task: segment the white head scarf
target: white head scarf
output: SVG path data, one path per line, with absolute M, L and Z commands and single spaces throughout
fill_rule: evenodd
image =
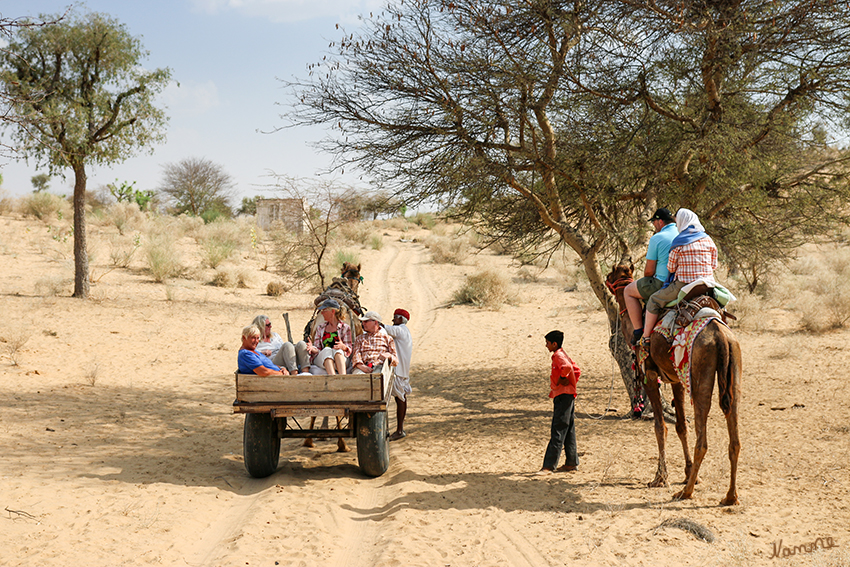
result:
M 676 223 L 678 231 L 681 232 L 690 226 L 694 226 L 697 232 L 706 232 L 698 217 L 695 213 L 688 209 L 680 208 L 676 214 Z

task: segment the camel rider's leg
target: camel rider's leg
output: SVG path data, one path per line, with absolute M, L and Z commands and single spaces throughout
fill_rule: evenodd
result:
M 631 323 L 634 330 L 634 337 L 632 343 L 635 344 L 640 338 L 643 332 L 643 323 L 641 298 L 636 281 L 627 285 L 624 290 L 624 298 Z

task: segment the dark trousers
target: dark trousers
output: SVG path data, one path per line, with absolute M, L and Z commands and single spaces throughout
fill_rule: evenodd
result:
M 559 460 L 562 447 L 565 452 L 567 466 L 578 466 L 579 462 L 577 452 L 575 429 L 575 397 L 571 394 L 560 394 L 553 399 L 554 406 L 551 429 L 551 434 L 544 458 L 543 468 L 550 469 L 555 469 Z

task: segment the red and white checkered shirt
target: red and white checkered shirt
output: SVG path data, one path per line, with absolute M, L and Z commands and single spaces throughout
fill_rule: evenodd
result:
M 379 354 L 386 353 L 391 354 L 391 365 L 397 365 L 398 361 L 395 348 L 394 339 L 386 333 L 386 331 L 381 327 L 378 332 L 372 335 L 367 332 L 361 333 L 355 340 L 351 360 L 352 367 L 361 364 L 377 366 L 380 364 Z
M 675 279 L 687 284 L 702 278 L 714 281 L 713 273 L 717 266 L 717 259 L 718 253 L 716 245 L 710 237 L 706 236 L 694 242 L 670 249 L 668 264 L 668 269 L 671 273 L 675 273 Z

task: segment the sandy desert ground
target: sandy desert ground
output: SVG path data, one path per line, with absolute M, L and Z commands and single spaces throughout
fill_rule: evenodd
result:
M 850 565 L 850 330 L 812 336 L 798 331 L 790 315 L 774 307 L 753 315 L 765 319 L 760 332 L 735 329 L 744 352 L 741 415 L 742 448 L 738 482 L 740 506 L 719 507 L 729 476 L 726 427 L 715 400 L 709 420 L 709 450 L 693 500 L 672 501 L 684 477 L 681 449 L 672 426 L 668 433 L 670 488 L 646 488 L 655 473 L 657 450 L 651 422 L 627 419 L 626 393 L 608 351 L 606 317 L 586 291 L 567 292 L 555 271 L 521 279 L 506 257 L 482 254 L 461 265 L 433 264 L 424 245 L 387 228 L 382 249 L 358 249 L 363 265 L 362 304 L 387 316 L 399 305 L 411 311 L 414 357 L 406 439 L 391 444 L 391 468 L 380 478 L 366 478 L 357 466 L 356 453 L 337 453 L 334 441 L 305 448 L 296 440 L 283 440 L 279 470 L 267 479 L 250 479 L 242 463 L 242 417 L 232 414 L 233 374 L 240 330 L 258 313 L 268 314 L 280 332 L 285 311 L 300 330 L 312 310 L 311 294 L 264 295 L 270 277 L 252 256 L 241 260 L 253 283 L 248 289 L 212 287 L 202 276 L 158 285 L 137 263 L 106 273 L 106 253 L 92 267 L 99 279 L 88 302 L 46 292 L 49 283 L 72 279 L 71 246 L 54 241 L 43 223 L 8 215 L 0 217 L 0 351 L 0 566 L 132 565 L 205 566 L 449 566 L 644 565 Z M 577 404 L 580 469 L 576 472 L 538 476 L 549 428 L 548 355 L 541 336 L 555 327 L 565 331 L 567 350 L 583 369 Z M 495 311 L 447 303 L 466 275 L 491 266 L 512 276 L 516 302 Z M 716 536 L 711 544 L 667 523 L 685 519 L 704 525 Z M 8 346 L 21 334 L 30 336 L 13 361 Z M 800 552 L 791 558 L 772 558 L 778 548 Z M 804 553 L 816 540 L 836 547 Z M 96 239 L 108 229 L 93 228 Z

